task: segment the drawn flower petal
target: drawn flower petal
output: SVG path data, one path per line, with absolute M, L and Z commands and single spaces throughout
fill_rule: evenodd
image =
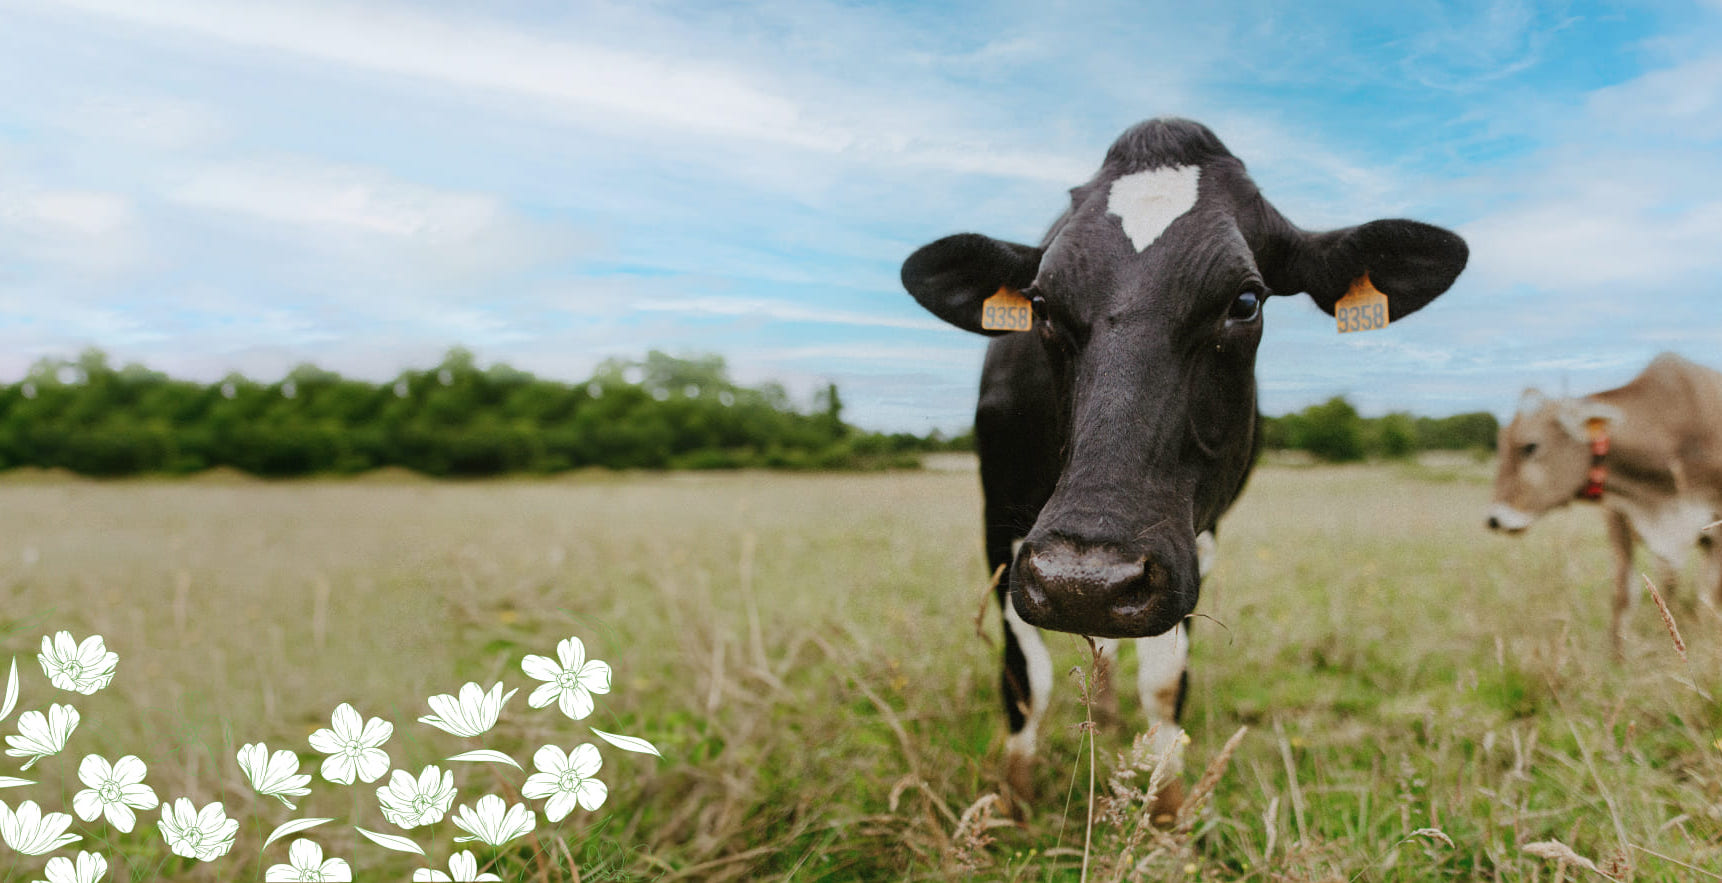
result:
M 652 743 L 642 738 L 610 733 L 591 726 L 591 732 L 610 744 L 625 751 L 648 754 L 662 758 L 662 756 Z
M 557 646 L 558 657 L 564 670 L 577 671 L 584 664 L 585 654 L 583 642 L 577 637 L 572 636 L 559 642 Z
M 412 841 L 404 837 L 374 832 L 355 826 L 355 830 L 378 845 L 391 850 L 418 854 L 424 857 L 425 851 Z
M 595 706 L 590 694 L 587 690 L 577 687 L 562 690 L 558 700 L 561 711 L 570 718 L 574 720 L 580 720 L 588 716 L 593 710 Z
M 478 749 L 445 758 L 450 761 L 504 763 L 512 766 L 517 769 L 523 769 L 520 764 L 507 754 L 499 751 L 488 749 Z
M 589 778 L 582 781 L 575 789 L 575 796 L 580 806 L 588 811 L 593 811 L 599 809 L 605 801 L 607 796 L 607 786 L 601 781 Z
M 521 667 L 524 673 L 537 680 L 546 681 L 555 681 L 560 674 L 562 669 L 555 660 L 540 655 L 528 655 L 522 660 Z
M 540 685 L 529 695 L 528 704 L 534 708 L 543 708 L 557 701 L 563 691 L 554 681 Z
M 14 656 L 11 661 L 9 674 L 3 700 L 0 700 L 0 721 L 6 719 L 15 708 L 19 697 L 19 680 L 16 659 Z
M 266 850 L 272 843 L 283 837 L 321 825 L 333 820 L 329 818 L 302 818 L 288 821 L 279 826 L 268 835 L 263 844 L 262 849 Z

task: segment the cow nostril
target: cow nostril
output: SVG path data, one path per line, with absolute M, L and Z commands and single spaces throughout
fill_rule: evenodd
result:
M 1149 559 L 1144 566 L 1148 587 L 1151 592 L 1164 592 L 1170 587 L 1171 579 L 1170 573 L 1157 559 Z

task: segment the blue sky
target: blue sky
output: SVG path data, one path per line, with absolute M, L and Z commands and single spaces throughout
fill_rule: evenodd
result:
M 604 357 L 721 352 L 744 383 L 774 378 L 803 393 L 829 380 L 841 385 L 851 421 L 882 430 L 966 427 L 985 341 L 940 324 L 901 291 L 896 269 L 914 247 L 954 231 L 1034 242 L 1124 127 L 1151 115 L 1203 120 L 1247 163 L 1266 196 L 1300 226 L 1317 229 L 1400 215 L 1447 225 L 1468 237 L 1473 262 L 1449 295 L 1401 325 L 1343 337 L 1302 297 L 1272 301 L 1258 366 L 1264 411 L 1276 414 L 1344 393 L 1367 412 L 1509 411 L 1526 384 L 1579 393 L 1624 381 L 1660 349 L 1722 363 L 1722 3 L 922 3 L 739 2 L 707 3 L 208 3 L 185 0 L 8 0 L 0 5 L 0 382 L 16 381 L 34 360 L 95 346 L 177 376 L 209 380 L 233 371 L 272 381 L 302 361 L 372 380 L 435 363 L 451 345 L 546 376 L 580 380 Z

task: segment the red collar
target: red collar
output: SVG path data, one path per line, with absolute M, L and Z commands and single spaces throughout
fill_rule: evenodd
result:
M 1600 501 L 1603 495 L 1603 484 L 1607 476 L 1605 458 L 1610 448 L 1610 441 L 1607 432 L 1607 421 L 1599 418 L 1593 418 L 1585 424 L 1590 441 L 1591 455 L 1591 463 L 1587 476 L 1587 483 L 1577 494 L 1581 500 Z

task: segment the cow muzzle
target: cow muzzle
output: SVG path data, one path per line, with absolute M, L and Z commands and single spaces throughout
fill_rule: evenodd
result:
M 1011 600 L 1022 620 L 1037 627 L 1098 637 L 1119 638 L 1147 637 L 1168 631 L 1192 611 L 1196 602 L 1196 562 L 1194 552 L 1184 556 L 1123 549 L 1108 545 L 1087 545 L 1056 538 L 1022 543 L 1011 571 Z
M 1490 530 L 1501 531 L 1511 534 L 1517 534 L 1528 528 L 1535 520 L 1534 516 L 1523 512 L 1511 506 L 1501 503 L 1496 503 L 1490 509 L 1486 523 Z

